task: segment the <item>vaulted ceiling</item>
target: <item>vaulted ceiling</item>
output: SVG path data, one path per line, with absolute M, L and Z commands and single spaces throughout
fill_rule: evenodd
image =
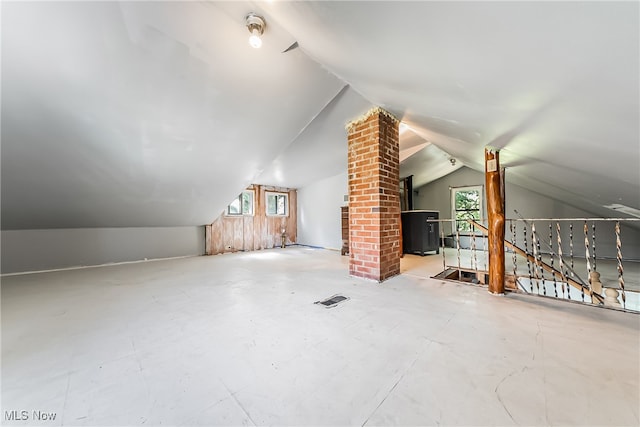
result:
M 211 222 L 233 197 L 250 182 L 297 187 L 346 171 L 346 123 L 378 104 L 402 119 L 410 128 L 401 135 L 402 175 L 412 174 L 418 186 L 453 171 L 450 160 L 482 171 L 484 146 L 499 147 L 509 180 L 599 215 L 619 215 L 602 206 L 616 203 L 640 209 L 640 65 L 639 2 L 288 2 L 275 0 L 264 2 L 2 2 L 1 182 L 2 229 L 131 226 L 195 225 Z M 261 50 L 249 47 L 243 18 L 251 10 L 263 14 L 268 22 Z M 296 41 L 299 47 L 282 53 Z

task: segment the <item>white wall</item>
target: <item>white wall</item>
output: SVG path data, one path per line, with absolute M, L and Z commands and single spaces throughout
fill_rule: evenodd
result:
M 302 188 L 298 189 L 298 243 L 332 249 L 340 249 L 342 245 L 341 230 L 341 212 L 340 207 L 349 204 L 344 201 L 344 196 L 348 194 L 348 187 L 347 172 L 321 180 Z
M 596 215 L 566 204 L 562 202 L 513 184 L 509 183 L 508 175 L 509 171 L 506 171 L 507 183 L 505 191 L 506 195 L 506 210 L 505 214 L 507 218 L 517 218 L 514 208 L 525 218 L 561 218 L 584 217 L 595 217 Z M 414 209 L 432 209 L 440 211 L 440 218 L 451 219 L 451 196 L 450 188 L 453 187 L 485 185 L 485 179 L 484 174 L 466 167 L 464 167 L 448 175 L 419 188 L 413 190 L 419 194 L 414 194 Z M 486 204 L 483 196 L 483 203 L 486 211 Z
M 593 218 L 599 216 L 566 204 L 560 201 L 509 183 L 508 168 L 506 174 L 507 184 L 505 189 L 506 207 L 506 218 L 519 218 L 514 209 L 523 217 L 529 219 L 544 218 Z M 414 190 L 414 209 L 440 210 L 440 219 L 451 219 L 451 204 L 450 187 L 485 185 L 483 173 L 464 167 L 446 176 Z M 596 240 L 600 249 L 599 255 L 610 257 L 615 257 L 615 236 L 612 223 L 596 223 L 597 230 Z M 640 232 L 636 229 L 622 225 L 623 255 L 625 259 L 640 259 Z M 582 231 L 583 222 L 574 222 L 574 243 L 584 242 Z M 537 225 L 539 234 L 548 240 L 548 221 Z M 518 240 L 523 236 L 519 227 L 516 235 Z M 562 236 L 565 245 L 567 241 L 567 233 L 563 231 Z M 446 225 L 445 232 L 450 229 Z M 509 229 L 506 236 L 509 238 Z M 486 202 L 484 204 L 486 213 Z M 584 254 L 584 245 L 582 250 Z
M 205 227 L 195 227 L 122 228 L 93 228 L 26 230 L 2 230 L 1 235 L 1 273 L 10 273 L 102 264 L 114 262 L 134 261 L 139 260 L 204 254 Z

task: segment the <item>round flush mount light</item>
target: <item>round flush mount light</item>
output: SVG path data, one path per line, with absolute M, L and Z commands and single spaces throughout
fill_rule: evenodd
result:
M 250 33 L 249 42 L 250 46 L 254 48 L 260 48 L 262 44 L 261 36 L 264 32 L 266 25 L 264 18 L 252 12 L 248 14 L 245 18 L 246 26 Z

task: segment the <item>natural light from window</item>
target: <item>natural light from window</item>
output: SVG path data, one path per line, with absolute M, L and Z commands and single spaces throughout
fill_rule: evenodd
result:
M 479 221 L 483 218 L 483 202 L 482 198 L 483 190 L 483 186 L 470 186 L 468 187 L 459 187 L 451 189 L 452 210 L 452 219 L 456 219 L 456 230 L 463 233 L 472 233 L 472 225 L 466 220 L 471 219 Z
M 250 216 L 254 214 L 254 192 L 250 190 L 244 191 L 235 199 L 228 205 L 227 211 L 227 215 L 248 215 Z
M 266 214 L 269 216 L 288 216 L 288 193 L 282 193 L 266 192 Z

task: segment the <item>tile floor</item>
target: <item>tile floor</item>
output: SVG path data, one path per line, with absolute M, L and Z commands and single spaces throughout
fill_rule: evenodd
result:
M 523 295 L 491 296 L 483 288 L 428 279 L 426 264 L 437 264 L 434 258 L 404 257 L 401 275 L 379 284 L 348 277 L 347 259 L 332 251 L 292 248 L 64 271 L 2 278 L 2 424 L 9 425 L 428 425 L 640 425 L 640 317 L 636 315 Z M 329 310 L 312 303 L 340 292 L 351 299 Z M 41 413 L 55 414 L 55 420 L 41 421 L 33 418 Z

